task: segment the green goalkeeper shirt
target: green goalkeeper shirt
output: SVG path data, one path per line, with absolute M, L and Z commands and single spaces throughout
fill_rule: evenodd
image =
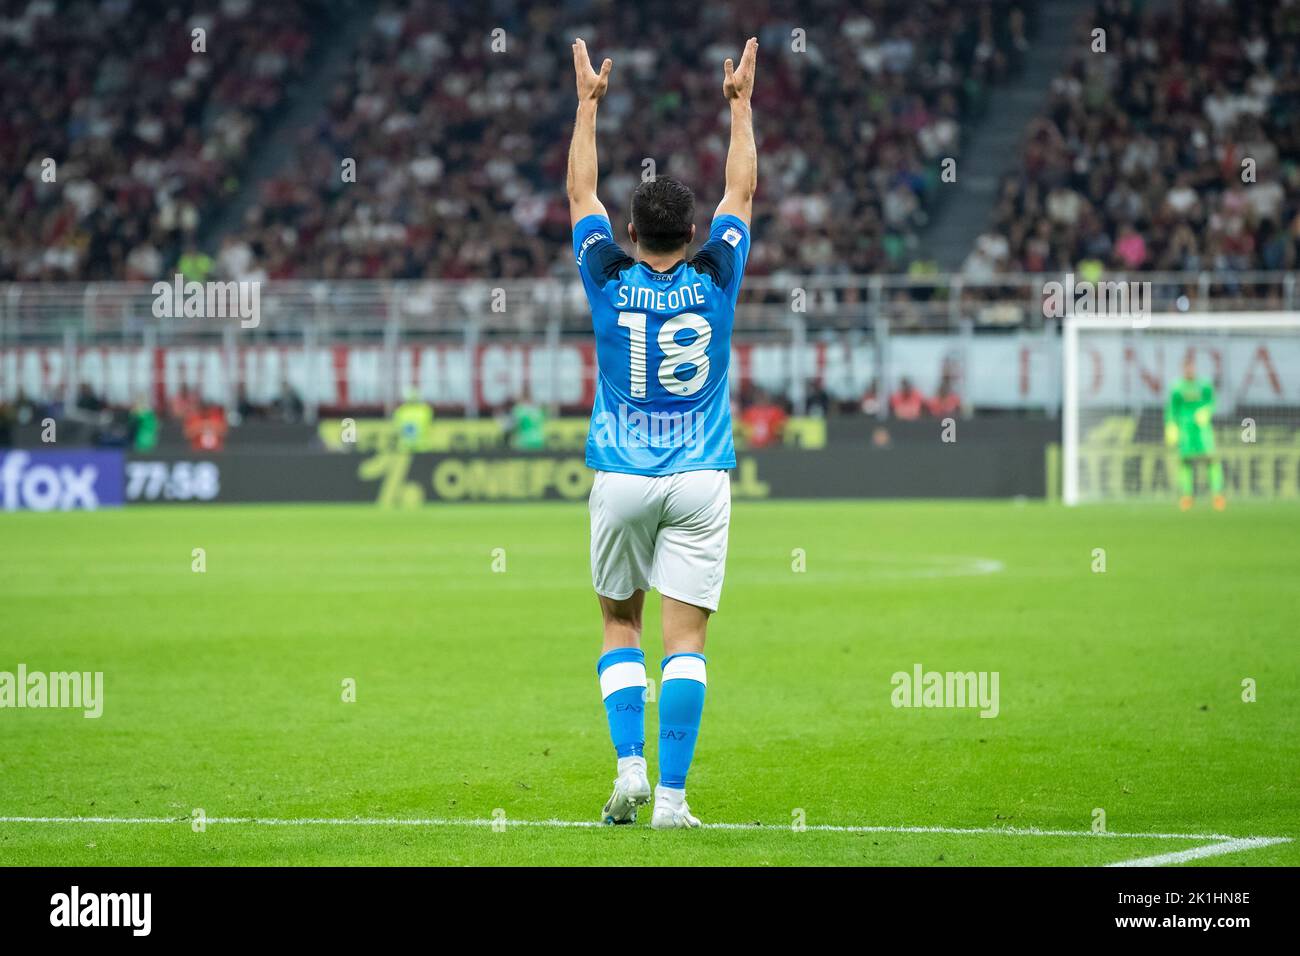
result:
M 1211 420 L 1215 405 L 1214 387 L 1211 379 L 1180 379 L 1174 382 L 1170 393 L 1165 415 L 1165 422 L 1176 426 L 1178 430 L 1178 441 L 1180 454 L 1185 457 L 1213 453 L 1214 447 Z

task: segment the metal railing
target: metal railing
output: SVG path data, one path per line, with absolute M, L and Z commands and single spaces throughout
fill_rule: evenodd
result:
M 298 336 L 310 326 L 321 339 L 361 341 L 399 334 L 446 334 L 475 324 L 482 335 L 534 334 L 554 325 L 558 334 L 582 334 L 590 329 L 589 311 L 577 277 L 563 279 L 419 281 L 268 281 L 260 283 L 260 318 L 255 328 L 239 328 L 239 335 L 273 339 L 280 335 Z M 893 331 L 958 331 L 968 324 L 977 330 L 1040 329 L 1045 325 L 1043 302 L 1048 283 L 1067 283 L 1065 274 L 1043 273 L 976 278 L 957 274 L 918 276 L 772 275 L 746 278 L 737 308 L 738 332 L 783 332 L 795 318 L 811 336 L 821 331 L 867 330 L 884 318 Z M 160 343 L 222 334 L 218 322 L 208 318 L 155 318 L 152 283 L 0 284 L 0 345 L 53 336 L 74 328 L 81 339 L 137 338 L 150 329 Z M 1294 310 L 1297 306 L 1297 272 L 1107 273 L 1105 282 L 1149 282 L 1151 312 Z

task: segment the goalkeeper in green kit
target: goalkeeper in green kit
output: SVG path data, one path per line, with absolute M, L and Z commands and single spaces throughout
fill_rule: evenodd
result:
M 1196 378 L 1194 358 L 1189 354 L 1184 361 L 1182 378 L 1173 384 L 1165 411 L 1166 442 L 1169 446 L 1178 445 L 1179 459 L 1180 508 L 1185 511 L 1191 508 L 1194 498 L 1194 469 L 1198 460 L 1207 462 L 1214 509 L 1222 511 L 1226 504 L 1223 493 L 1224 477 L 1222 462 L 1214 457 L 1215 450 L 1212 423 L 1215 401 L 1213 382 L 1207 378 Z

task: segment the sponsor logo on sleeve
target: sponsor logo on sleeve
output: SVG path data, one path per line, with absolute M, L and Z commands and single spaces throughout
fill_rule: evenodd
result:
M 598 232 L 590 235 L 584 240 L 578 252 L 576 259 L 578 266 L 582 264 L 583 258 L 586 251 L 589 247 L 600 241 L 610 239 L 604 232 Z

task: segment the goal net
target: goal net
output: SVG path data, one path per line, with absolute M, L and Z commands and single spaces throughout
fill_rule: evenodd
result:
M 1063 324 L 1062 495 L 1066 504 L 1101 501 L 1172 500 L 1183 494 L 1183 461 L 1191 465 L 1194 496 L 1207 496 L 1219 482 L 1227 499 L 1300 499 L 1300 313 L 1226 312 L 1220 313 L 1066 317 Z M 1182 396 L 1202 396 L 1205 381 L 1212 385 L 1213 406 L 1196 427 L 1174 435 L 1167 433 L 1167 418 L 1188 413 Z M 1171 409 L 1171 394 L 1189 372 L 1194 385 L 1183 390 Z M 1192 431 L 1197 431 L 1190 446 L 1185 442 Z

